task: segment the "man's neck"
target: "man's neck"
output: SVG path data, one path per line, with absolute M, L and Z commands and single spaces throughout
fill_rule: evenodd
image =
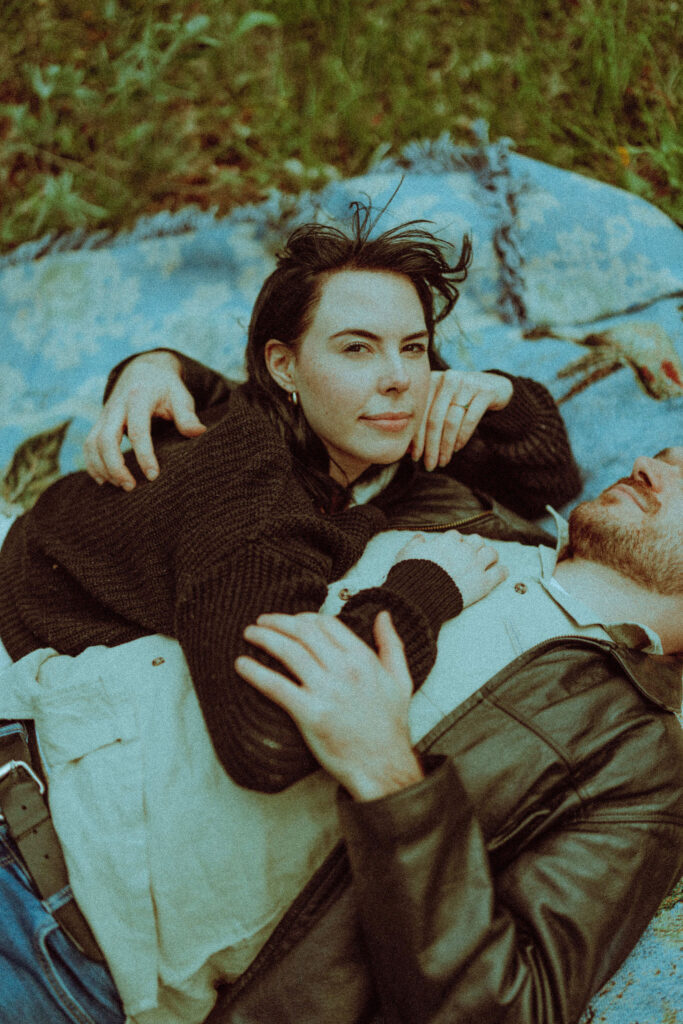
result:
M 637 622 L 646 625 L 659 635 L 665 653 L 680 653 L 683 649 L 683 595 L 663 595 L 647 588 L 622 575 L 609 567 L 577 557 L 570 557 L 557 563 L 553 576 L 566 590 L 582 600 L 597 612 L 603 622 Z

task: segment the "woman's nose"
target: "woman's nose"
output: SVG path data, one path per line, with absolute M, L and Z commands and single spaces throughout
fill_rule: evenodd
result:
M 410 378 L 406 368 L 403 362 L 400 358 L 389 358 L 382 368 L 379 383 L 379 388 L 381 392 L 395 391 L 401 393 L 407 390 L 410 385 Z
M 657 459 L 645 456 L 641 456 L 635 459 L 632 470 L 632 476 L 657 492 L 661 491 L 663 484 L 664 472 L 666 464 Z

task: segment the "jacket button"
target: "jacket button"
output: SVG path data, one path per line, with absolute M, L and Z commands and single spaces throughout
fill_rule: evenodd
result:
M 347 588 L 342 588 L 339 593 L 339 596 L 342 601 L 348 601 L 352 595 L 351 591 Z
M 527 593 L 527 587 L 525 583 L 519 582 L 514 585 L 514 589 L 516 593 L 523 594 Z
M 155 667 L 164 664 L 165 660 L 163 657 L 157 657 L 153 659 L 152 664 Z

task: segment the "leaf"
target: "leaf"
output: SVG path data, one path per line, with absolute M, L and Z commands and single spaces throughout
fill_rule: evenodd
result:
M 274 14 L 268 12 L 258 11 L 249 11 L 240 18 L 234 30 L 231 34 L 231 39 L 237 39 L 258 27 L 276 27 L 280 25 L 280 19 Z
M 7 505 L 20 507 L 25 510 L 31 507 L 46 488 L 60 476 L 59 457 L 65 436 L 71 420 L 67 420 L 55 427 L 27 439 L 16 449 L 13 458 L 0 483 L 0 496 Z
M 211 25 L 211 19 L 206 15 L 200 14 L 193 17 L 183 25 L 184 33 L 189 36 L 196 35 L 205 31 Z
M 59 65 L 51 64 L 44 70 L 39 67 L 26 65 L 26 70 L 29 76 L 31 84 L 35 92 L 41 99 L 46 100 L 51 97 L 56 85 L 61 68 Z

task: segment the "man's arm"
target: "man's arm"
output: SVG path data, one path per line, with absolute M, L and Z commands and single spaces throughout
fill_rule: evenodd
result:
M 372 963 L 372 970 L 388 1019 L 406 1024 L 442 1024 L 470 1020 L 483 1024 L 575 1024 L 596 992 L 620 966 L 675 881 L 680 862 L 681 824 L 655 824 L 589 810 L 579 820 L 559 822 L 495 873 L 475 815 L 452 762 L 446 761 L 409 789 L 370 803 L 341 801 L 340 815 L 351 863 L 357 901 Z
M 639 813 L 638 807 L 605 807 L 589 801 L 578 814 L 547 825 L 537 838 L 494 867 L 480 825 L 453 762 L 438 758 L 412 759 L 406 724 L 409 683 L 400 643 L 389 622 L 377 620 L 378 657 L 360 649 L 358 639 L 314 616 L 263 618 L 251 639 L 285 664 L 303 684 L 299 687 L 273 670 L 241 658 L 237 669 L 255 686 L 290 711 L 319 761 L 347 788 L 340 801 L 340 816 L 352 868 L 354 893 L 384 1019 L 407 1024 L 444 1024 L 470 1020 L 485 1024 L 575 1024 L 594 993 L 621 964 L 676 879 L 681 863 L 681 821 Z
M 259 692 L 284 709 L 295 720 L 315 758 L 358 800 L 371 800 L 395 792 L 422 778 L 422 768 L 412 748 L 408 723 L 408 707 L 414 686 L 401 641 L 393 626 L 389 612 L 383 611 L 377 616 L 374 627 L 377 655 L 339 620 L 325 614 L 263 615 L 245 630 L 245 638 L 292 671 L 300 685 L 252 657 L 243 655 L 236 660 L 236 671 Z

